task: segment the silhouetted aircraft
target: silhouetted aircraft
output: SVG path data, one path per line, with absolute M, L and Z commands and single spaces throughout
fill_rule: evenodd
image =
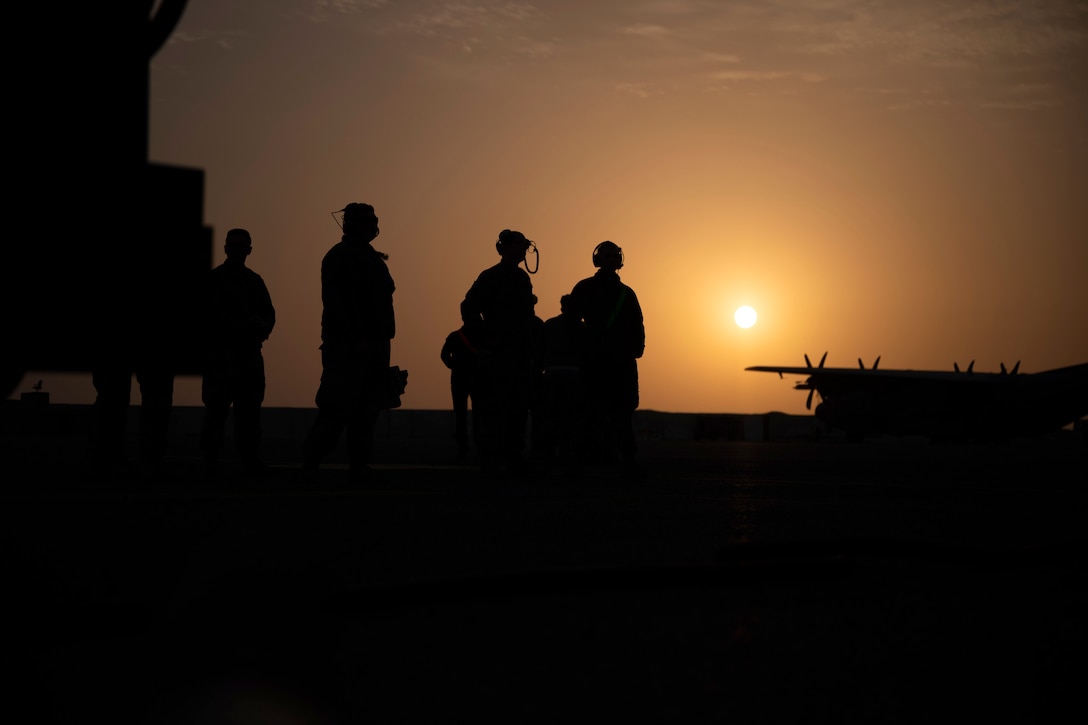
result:
M 999 372 L 975 372 L 973 360 L 964 371 L 955 363 L 952 371 L 878 369 L 880 357 L 867 370 L 859 357 L 858 368 L 824 367 L 827 352 L 815 367 L 805 354 L 806 366 L 751 366 L 745 370 L 807 376 L 794 389 L 809 391 L 805 407 L 811 410 L 814 394 L 821 398 L 813 413 L 819 420 L 857 440 L 885 435 L 924 435 L 936 440 L 1003 440 L 1058 430 L 1088 415 L 1088 363 L 1030 374 L 1019 372 L 1019 361 L 1009 371 L 1002 362 Z

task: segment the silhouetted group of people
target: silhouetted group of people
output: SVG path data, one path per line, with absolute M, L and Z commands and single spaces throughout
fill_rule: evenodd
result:
M 525 256 L 536 245 L 521 232 L 505 229 L 494 243 L 500 259 L 474 279 L 460 305 L 462 325 L 445 338 L 440 359 L 449 368 L 457 451 L 464 462 L 475 447 L 483 472 L 519 475 L 529 471 L 529 460 L 583 462 L 598 456 L 615 457 L 625 475 L 639 474 L 633 416 L 639 401 L 637 359 L 643 355 L 645 336 L 642 311 L 634 291 L 618 278 L 624 261 L 621 248 L 609 240 L 596 246 L 591 257 L 597 273 L 576 283 L 561 299 L 561 314 L 546 321 L 540 319 Z M 365 483 L 381 475 L 371 467 L 376 423 L 382 410 L 398 406 L 408 374 L 389 365 L 396 328 L 393 297 L 396 287 L 384 254 L 371 246 L 381 230 L 373 206 L 354 202 L 334 214 L 342 230 L 341 240 L 329 249 L 321 261 L 321 376 L 315 397 L 316 415 L 303 443 L 302 469 L 314 472 L 345 436 L 351 480 Z M 224 242 L 225 261 L 211 270 L 199 291 L 203 418 L 199 444 L 208 476 L 218 476 L 232 409 L 234 442 L 243 473 L 260 476 L 267 470 L 261 458 L 261 412 L 266 386 L 263 347 L 275 328 L 276 312 L 264 279 L 245 264 L 254 247 L 247 229 L 229 229 Z M 174 380 L 168 344 L 156 337 L 107 347 L 92 374 L 97 396 L 90 459 L 96 475 L 113 476 L 125 465 L 124 442 L 132 375 L 141 388 L 140 462 L 152 474 L 160 472 L 167 446 Z
M 228 230 L 224 243 L 225 261 L 211 270 L 193 292 L 195 304 L 187 313 L 197 315 L 201 332 L 198 356 L 202 377 L 201 394 L 204 411 L 199 443 L 207 475 L 218 475 L 226 437 L 227 422 L 233 409 L 233 436 L 242 470 L 252 476 L 266 472 L 261 457 L 261 412 L 266 386 L 263 346 L 275 326 L 276 312 L 263 278 L 245 264 L 252 251 L 252 237 L 247 229 L 236 228 Z M 103 327 L 111 333 L 97 355 L 92 380 L 96 393 L 90 448 L 91 475 L 101 479 L 124 478 L 132 473 L 124 450 L 132 377 L 136 377 L 140 389 L 139 454 L 142 474 L 146 477 L 163 476 L 169 437 L 177 352 L 169 337 L 177 321 L 164 313 L 157 303 L 169 293 L 157 292 L 148 284 L 141 287 L 127 325 L 117 322 Z
M 333 214 L 342 230 L 341 240 L 327 251 L 321 263 L 321 376 L 315 399 L 317 413 L 303 443 L 303 469 L 315 471 L 345 435 L 351 477 L 359 482 L 378 475 L 370 468 L 375 423 L 381 410 L 398 406 L 408 373 L 390 366 L 391 342 L 396 333 L 393 303 L 394 281 L 386 263 L 388 257 L 371 246 L 379 231 L 378 218 L 371 204 L 353 203 Z M 225 261 L 212 269 L 197 291 L 204 417 L 200 433 L 200 448 L 208 476 L 218 476 L 225 442 L 227 422 L 232 410 L 234 441 L 242 471 L 251 476 L 267 472 L 261 457 L 261 412 L 266 384 L 262 346 L 275 328 L 276 312 L 263 277 L 245 265 L 253 247 L 250 232 L 238 227 L 227 232 L 224 245 Z M 132 376 L 136 377 L 141 389 L 140 461 L 146 475 L 160 475 L 168 441 L 174 376 L 170 347 L 159 335 L 142 339 L 140 334 L 155 330 L 168 334 L 171 327 L 162 320 L 148 319 L 130 329 L 115 324 L 108 329 L 126 332 L 104 347 L 93 372 L 96 397 L 90 457 L 94 476 L 115 478 L 127 469 L 124 445 Z M 147 294 L 145 318 L 154 316 L 154 294 Z
M 622 248 L 608 240 L 597 245 L 591 255 L 597 273 L 576 283 L 569 294 L 561 296 L 561 314 L 544 321 L 535 313 L 536 297 L 525 265 L 527 251 L 536 246 L 519 231 L 502 230 L 495 245 L 501 260 L 478 275 L 461 302 L 461 327 L 447 335 L 439 355 L 449 369 L 458 456 L 467 459 L 472 440 L 485 473 L 522 474 L 532 462 L 547 464 L 558 462 L 574 467 L 584 463 L 618 461 L 623 476 L 641 475 L 633 415 L 639 404 L 638 361 L 645 349 L 644 317 L 636 293 L 618 277 L 624 262 Z M 469 432 L 469 402 L 472 410 L 472 436 Z

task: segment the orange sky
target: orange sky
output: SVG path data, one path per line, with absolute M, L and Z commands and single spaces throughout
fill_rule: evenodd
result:
M 850 366 L 882 356 L 881 367 L 951 369 L 954 361 L 986 372 L 1018 361 L 1026 373 L 1087 361 L 1088 181 L 1088 7 L 1072 0 L 974 2 L 813 0 L 796 2 L 600 1 L 393 2 L 384 0 L 191 0 L 178 26 L 151 64 L 150 160 L 205 169 L 205 223 L 215 231 L 217 263 L 226 229 L 245 226 L 255 239 L 250 263 L 269 285 L 279 318 L 266 350 L 268 406 L 310 407 L 319 377 L 320 259 L 340 234 L 329 213 L 357 200 L 375 205 L 383 231 L 375 246 L 390 254 L 398 327 L 392 360 L 411 373 L 404 408 L 449 408 L 448 373 L 437 356 L 444 337 L 459 324 L 458 304 L 478 273 L 498 260 L 493 244 L 501 228 L 522 230 L 540 249 L 539 272 L 532 277 L 542 318 L 557 314 L 559 297 L 592 271 L 591 249 L 606 238 L 624 247 L 627 263 L 620 276 L 637 292 L 646 317 L 647 345 L 640 367 L 642 408 L 675 412 L 804 413 L 805 394 L 773 375 L 743 371 L 749 365 L 795 365 L 828 352 L 827 365 Z M 55 402 L 90 402 L 94 394 L 86 376 L 30 372 L 14 395 L 41 379 Z M 199 380 L 180 379 L 176 403 L 199 405 Z M 732 312 L 744 303 L 759 311 L 756 326 L 737 328 Z

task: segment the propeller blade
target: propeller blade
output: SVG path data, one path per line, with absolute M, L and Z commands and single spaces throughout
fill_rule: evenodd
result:
M 806 409 L 811 411 L 811 407 L 814 393 L 815 393 L 815 388 L 811 388 L 806 400 Z
M 1018 372 L 1019 364 L 1020 366 L 1020 361 L 1018 360 L 1012 369 L 1011 374 L 1015 374 Z
M 807 367 L 811 368 L 812 366 L 809 358 L 807 354 L 804 355 L 804 356 L 806 364 Z
M 861 358 L 860 357 L 858 358 L 859 368 L 863 370 L 865 369 Z
M 973 372 L 973 370 L 974 360 L 972 360 L 967 369 L 968 374 Z
M 959 369 L 958 363 L 954 362 L 954 371 L 958 373 L 960 372 L 960 367 Z
M 881 357 L 882 356 L 878 356 L 874 362 L 872 370 L 877 370 Z
M 822 368 L 826 359 L 828 352 L 827 354 L 826 350 L 822 357 L 818 366 L 820 368 Z
M 1007 374 L 1007 371 L 1005 366 L 1003 362 L 1001 363 L 1000 364 L 1000 369 L 1002 375 Z

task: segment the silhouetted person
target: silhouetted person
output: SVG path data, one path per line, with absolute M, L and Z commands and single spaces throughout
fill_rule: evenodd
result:
M 474 397 L 473 388 L 478 366 L 478 351 L 470 336 L 467 327 L 463 325 L 458 329 L 450 332 L 445 339 L 440 354 L 441 361 L 450 371 L 450 388 L 455 427 L 454 435 L 459 460 L 467 460 L 470 454 L 469 411 L 470 403 Z
M 538 406 L 534 414 L 534 426 L 539 425 L 539 434 L 534 436 L 534 457 L 543 461 L 557 459 L 570 461 L 576 453 L 576 442 L 582 432 L 580 417 L 582 393 L 581 384 L 581 368 L 584 361 L 587 339 L 584 321 L 573 311 L 570 294 L 562 296 L 560 314 L 545 320 L 537 334 L 535 360 L 539 370 L 540 393 Z
M 630 476 L 640 475 L 637 459 L 637 446 L 633 418 L 639 403 L 637 359 L 644 355 L 645 335 L 643 314 L 635 292 L 622 282 L 617 272 L 625 264 L 622 249 L 612 241 L 603 241 L 592 252 L 592 262 L 599 270 L 591 277 L 579 281 L 571 291 L 569 303 L 572 313 L 584 320 L 587 331 L 587 349 L 582 371 L 586 411 L 595 421 L 603 423 L 602 452 L 606 455 L 619 453 L 623 474 Z
M 210 272 L 204 300 L 205 305 L 204 328 L 206 344 L 202 386 L 202 401 L 205 407 L 200 443 L 207 471 L 211 475 L 216 475 L 224 442 L 227 419 L 233 406 L 233 429 L 236 448 L 244 471 L 250 474 L 262 473 L 264 469 L 260 456 L 261 432 L 261 407 L 264 399 L 266 382 L 262 347 L 275 326 L 275 310 L 264 280 L 258 273 L 246 266 L 246 260 L 252 250 L 251 235 L 246 229 L 235 228 L 227 232 L 224 245 L 226 260 Z
M 392 340 L 395 335 L 393 295 L 396 286 L 386 263 L 387 255 L 374 249 L 370 243 L 379 235 L 378 219 L 372 206 L 364 203 L 350 203 L 342 211 L 342 239 L 327 252 L 321 263 L 321 292 L 323 307 L 321 322 L 321 346 L 322 374 L 316 397 L 317 415 L 304 443 L 304 468 L 314 470 L 335 447 L 345 430 L 350 476 L 362 483 L 374 475 L 370 467 L 374 445 L 374 429 L 380 410 L 389 407 L 389 374 Z
M 108 275 L 95 281 L 95 313 L 100 322 L 93 346 L 92 383 L 96 391 L 89 442 L 90 472 L 93 478 L 103 481 L 129 477 L 133 472 L 127 453 L 127 428 L 133 377 L 137 380 L 140 396 L 139 429 L 139 474 L 150 481 L 166 475 L 166 454 L 168 449 L 175 377 L 179 358 L 178 333 L 186 324 L 188 316 L 198 316 L 198 310 L 189 307 L 194 301 L 173 270 L 164 270 L 153 264 L 133 268 L 127 276 Z
M 462 321 L 471 329 L 479 329 L 480 365 L 473 411 L 473 421 L 477 428 L 484 473 L 494 473 L 504 469 L 512 474 L 525 471 L 523 454 L 530 404 L 533 336 L 536 317 L 534 309 L 536 299 L 529 274 L 519 267 L 533 243 L 520 232 L 507 229 L 501 232 L 495 245 L 501 261 L 482 272 L 472 284 L 461 304 Z
M 96 393 L 93 409 L 93 426 L 90 437 L 90 460 L 92 476 L 103 481 L 131 476 L 132 468 L 126 450 L 128 412 L 131 400 L 131 381 L 135 374 L 140 390 L 139 450 L 140 472 L 147 479 L 165 474 L 165 458 L 168 447 L 174 376 L 171 360 L 163 354 L 161 348 L 143 350 L 123 343 L 109 359 L 100 359 L 92 372 L 92 380 Z

